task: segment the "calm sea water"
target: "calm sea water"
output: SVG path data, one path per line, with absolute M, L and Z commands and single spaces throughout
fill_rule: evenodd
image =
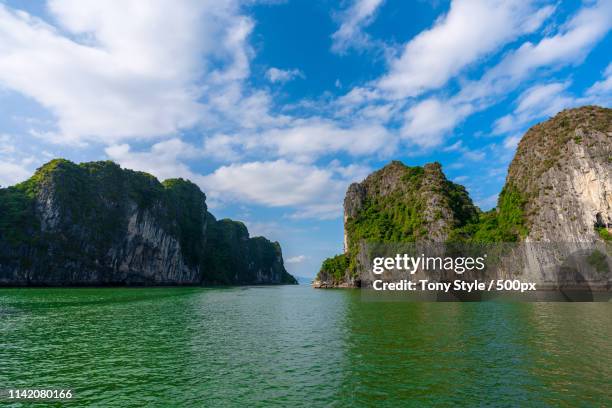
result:
M 0 388 L 71 388 L 75 394 L 71 406 L 125 407 L 130 406 L 343 406 L 589 406 L 612 406 L 612 303 L 532 303 L 372 303 L 362 301 L 357 290 L 314 290 L 307 286 L 286 286 L 219 289 L 185 288 L 105 289 L 20 289 L 0 290 Z

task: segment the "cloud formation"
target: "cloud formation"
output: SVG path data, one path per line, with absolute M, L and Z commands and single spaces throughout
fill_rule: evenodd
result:
M 52 135 L 56 141 L 68 142 L 91 141 L 116 141 L 128 138 L 149 138 L 172 134 L 183 128 L 194 126 L 209 114 L 205 99 L 218 97 L 228 92 L 225 88 L 249 75 L 249 49 L 246 39 L 252 28 L 252 20 L 239 14 L 238 5 L 232 1 L 179 1 L 160 0 L 145 4 L 137 0 L 123 1 L 86 2 L 75 0 L 53 0 L 48 3 L 49 12 L 58 23 L 56 27 L 26 13 L 0 5 L 0 83 L 8 88 L 29 96 L 51 111 L 57 118 L 57 129 Z
M 273 67 L 266 70 L 266 77 L 270 82 L 275 83 L 284 83 L 292 80 L 298 78 L 305 78 L 304 74 L 298 69 L 294 69 L 284 70 L 277 68 Z
M 299 255 L 291 257 L 290 257 L 285 260 L 285 263 L 290 264 L 296 264 L 303 263 L 307 258 L 307 256 L 303 255 Z
M 451 78 L 459 73 L 466 67 L 498 49 L 507 42 L 514 40 L 519 36 L 532 32 L 538 28 L 554 9 L 551 5 L 536 9 L 534 1 L 482 0 L 478 1 L 466 0 L 456 0 L 451 3 L 450 11 L 437 21 L 432 28 L 422 32 L 407 43 L 399 57 L 391 61 L 389 72 L 379 80 L 377 86 L 392 97 L 401 98 L 417 96 L 428 90 L 441 87 Z
M 519 48 L 509 52 L 495 65 L 486 71 L 478 80 L 464 81 L 459 91 L 449 97 L 431 96 L 408 108 L 402 135 L 418 144 L 433 147 L 445 141 L 445 136 L 472 114 L 482 111 L 503 100 L 506 94 L 516 89 L 521 83 L 541 70 L 555 71 L 567 65 L 575 64 L 582 60 L 594 46 L 612 27 L 612 2 L 601 1 L 581 9 L 564 24 L 560 27 L 558 32 L 545 36 L 538 42 L 525 41 Z M 556 113 L 555 107 L 561 109 L 570 105 L 568 100 L 557 99 L 555 106 L 547 110 L 550 114 Z M 425 117 L 419 118 L 417 113 L 423 113 Z M 498 126 L 507 126 L 501 121 Z M 503 130 L 499 127 L 497 131 Z
M 367 47 L 370 43 L 370 37 L 362 30 L 372 22 L 376 12 L 383 3 L 384 0 L 355 0 L 351 6 L 340 15 L 341 24 L 337 31 L 332 34 L 332 51 L 341 54 L 345 53 L 351 48 L 358 48 Z
M 528 123 L 536 119 L 549 117 L 566 108 L 576 104 L 576 100 L 565 92 L 569 85 L 569 81 L 564 83 L 559 83 L 539 84 L 532 87 L 523 92 L 519 97 L 517 101 L 517 106 L 513 113 L 508 114 L 495 121 L 493 133 L 497 134 L 502 134 L 510 132 L 515 132 L 522 129 Z
M 595 103 L 599 103 L 602 105 L 609 106 L 612 102 L 612 63 L 610 63 L 605 70 L 603 74 L 603 78 L 599 81 L 598 81 L 589 88 L 586 93 L 588 97 L 593 99 Z
M 260 69 L 251 69 L 257 47 L 251 46 L 251 36 L 257 23 L 249 14 L 249 6 L 238 1 L 155 0 L 145 6 L 137 0 L 92 3 L 74 0 L 49 0 L 46 20 L 0 4 L 0 87 L 35 101 L 51 113 L 56 126 L 31 125 L 31 135 L 72 146 L 93 145 L 126 167 L 147 171 L 161 178 L 184 177 L 195 181 L 216 203 L 235 202 L 279 208 L 293 218 L 339 217 L 341 199 L 349 182 L 359 180 L 377 163 L 395 156 L 411 156 L 439 150 L 459 156 L 463 162 L 481 160 L 485 151 L 505 154 L 514 148 L 521 132 L 532 121 L 579 103 L 610 103 L 612 69 L 609 65 L 600 79 L 580 95 L 572 95 L 572 78 L 547 78 L 563 68 L 581 63 L 610 29 L 612 22 L 612 2 L 588 1 L 559 25 L 555 25 L 558 11 L 552 2 L 507 0 L 479 1 L 457 0 L 426 29 L 405 41 L 396 51 L 393 38 L 374 38 L 365 31 L 383 9 L 384 0 L 355 0 L 335 16 L 340 26 L 331 34 L 333 58 L 354 58 L 346 55 L 348 50 L 379 46 L 389 58 L 372 77 L 351 83 L 340 78 L 350 89 L 341 97 L 332 92 L 283 106 L 280 85 L 297 78 L 309 81 L 299 66 L 290 62 L 288 70 L 268 65 L 264 75 L 269 83 L 261 85 Z M 470 147 L 461 134 L 454 136 L 452 147 L 442 147 L 461 123 L 506 99 L 509 107 L 493 125 L 493 133 L 504 136 L 489 150 Z M 14 146 L 0 143 L 1 183 L 11 183 L 25 178 L 32 164 L 27 155 L 7 151 Z
M 344 168 L 338 167 L 320 167 L 310 164 L 290 162 L 284 159 L 272 161 L 259 161 L 223 166 L 202 178 L 201 183 L 205 190 L 209 192 L 213 199 L 246 202 L 273 207 L 293 207 L 297 210 L 290 215 L 295 218 L 335 218 L 341 215 L 342 198 L 350 182 L 358 180 L 364 177 L 364 173 L 354 172 L 343 173 Z
M 289 207 L 295 210 L 290 216 L 294 218 L 335 218 L 341 215 L 342 198 L 350 182 L 362 180 L 368 173 L 370 168 L 355 165 L 343 166 L 333 160 L 328 166 L 321 167 L 313 164 L 293 162 L 283 159 L 268 161 L 254 161 L 221 166 L 210 174 L 204 175 L 193 172 L 184 161 L 202 158 L 203 151 L 176 138 L 154 144 L 148 151 L 133 151 L 128 144 L 111 145 L 105 149 L 107 156 L 124 167 L 150 173 L 161 179 L 180 177 L 188 179 L 198 184 L 213 203 L 224 203 L 239 202 L 272 207 Z

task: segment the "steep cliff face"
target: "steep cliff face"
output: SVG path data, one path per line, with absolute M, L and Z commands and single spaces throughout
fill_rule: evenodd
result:
M 612 249 L 609 243 L 612 230 L 612 110 L 593 106 L 586 106 L 561 112 L 551 119 L 533 127 L 525 134 L 518 146 L 516 154 L 509 168 L 505 190 L 513 191 L 520 197 L 523 204 L 523 224 L 525 229 L 522 238 L 523 245 L 514 254 L 513 268 L 507 268 L 510 275 L 519 275 L 555 286 L 559 281 L 586 280 L 593 284 L 606 285 L 607 277 L 601 272 L 610 270 L 604 255 L 612 256 Z M 560 261 L 569 257 L 577 259 L 570 275 L 557 267 Z M 582 260 L 591 261 L 598 256 L 602 261 L 599 273 Z
M 445 242 L 453 231 L 477 220 L 479 211 L 473 204 L 464 187 L 446 180 L 439 163 L 431 163 L 421 167 L 409 167 L 398 161 L 394 161 L 370 175 L 361 183 L 354 183 L 348 189 L 344 203 L 344 219 L 345 229 L 344 242 L 345 254 L 326 260 L 317 278 L 322 286 L 359 286 L 358 277 L 369 266 L 361 256 L 363 251 L 361 245 L 365 242 L 375 243 L 420 242 Z
M 220 234 L 231 221 L 218 222 L 207 211 L 204 194 L 191 182 L 180 179 L 165 180 L 162 184 L 149 174 L 122 169 L 111 161 L 76 164 L 59 159 L 44 165 L 27 182 L 0 190 L 0 285 L 101 285 L 146 284 L 151 285 L 174 284 L 216 284 L 293 283 L 292 277 L 285 271 L 279 245 L 262 238 L 249 238 L 246 228 L 238 241 L 228 234 Z M 220 248 L 229 248 L 223 261 L 219 260 Z
M 506 277 L 523 276 L 553 285 L 559 282 L 560 264 L 569 257 L 590 259 L 596 251 L 610 253 L 610 246 L 604 244 L 612 238 L 612 110 L 593 106 L 562 111 L 553 118 L 530 129 L 521 140 L 509 169 L 506 183 L 499 197 L 496 209 L 483 213 L 474 207 L 464 188 L 446 180 L 437 162 L 421 167 L 408 167 L 396 161 L 369 176 L 363 182 L 349 186 L 344 203 L 344 254 L 325 260 L 315 283 L 320 286 L 359 286 L 358 277 L 369 266 L 364 243 L 443 242 L 465 245 L 495 244 L 499 262 L 497 272 Z M 606 276 L 594 276 L 591 268 L 578 265 L 572 268 L 581 278 L 605 282 Z
M 508 172 L 506 188 L 515 190 L 524 197 L 526 225 L 529 231 L 526 239 L 534 241 L 565 242 L 593 241 L 599 237 L 599 230 L 612 228 L 612 110 L 593 106 L 563 111 L 550 120 L 532 127 L 521 140 Z
M 216 221 L 212 215 L 208 213 L 210 227 L 207 236 L 206 253 L 210 254 L 206 260 L 209 270 L 214 271 L 214 275 L 204 276 L 204 282 L 221 282 L 243 284 L 262 284 L 270 282 L 286 284 L 297 284 L 296 279 L 284 270 L 281 248 L 278 242 L 271 242 L 263 237 L 256 237 L 250 238 L 247 228 L 243 223 L 226 219 Z
M 351 241 L 364 238 L 376 239 L 382 242 L 425 240 L 438 242 L 446 240 L 451 230 L 476 218 L 477 211 L 463 186 L 448 181 L 443 173 L 439 163 L 431 163 L 421 167 L 409 167 L 398 161 L 394 161 L 370 175 L 361 183 L 354 183 L 349 186 L 344 202 L 345 240 L 345 251 L 351 246 Z

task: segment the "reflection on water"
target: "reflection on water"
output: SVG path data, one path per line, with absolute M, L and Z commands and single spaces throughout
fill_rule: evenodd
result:
M 342 391 L 342 399 L 357 403 L 376 401 L 376 405 L 394 406 L 399 401 L 433 405 L 448 404 L 525 406 L 575 404 L 600 405 L 611 398 L 609 382 L 612 377 L 612 339 L 611 304 L 580 304 L 538 303 L 534 304 L 486 303 L 382 303 L 352 302 L 349 314 L 348 361 Z
M 503 406 L 612 405 L 609 384 L 612 373 L 612 303 L 377 303 L 362 301 L 357 290 L 314 290 L 305 286 L 222 289 L 180 288 L 126 289 L 26 289 L 0 290 L 0 382 L 3 388 L 73 388 L 78 405 L 121 406 L 245 406 L 348 406 L 499 405 Z

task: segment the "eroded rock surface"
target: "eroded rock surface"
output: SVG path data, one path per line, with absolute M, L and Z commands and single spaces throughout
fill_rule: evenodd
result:
M 245 224 L 227 219 L 217 221 L 207 210 L 205 194 L 194 184 L 184 179 L 171 179 L 161 183 L 149 174 L 122 169 L 112 161 L 76 164 L 58 158 L 44 165 L 27 181 L 16 186 L 0 189 L 0 285 L 183 285 L 206 284 L 276 284 L 297 282 L 285 271 L 280 245 L 261 237 L 250 238 Z

